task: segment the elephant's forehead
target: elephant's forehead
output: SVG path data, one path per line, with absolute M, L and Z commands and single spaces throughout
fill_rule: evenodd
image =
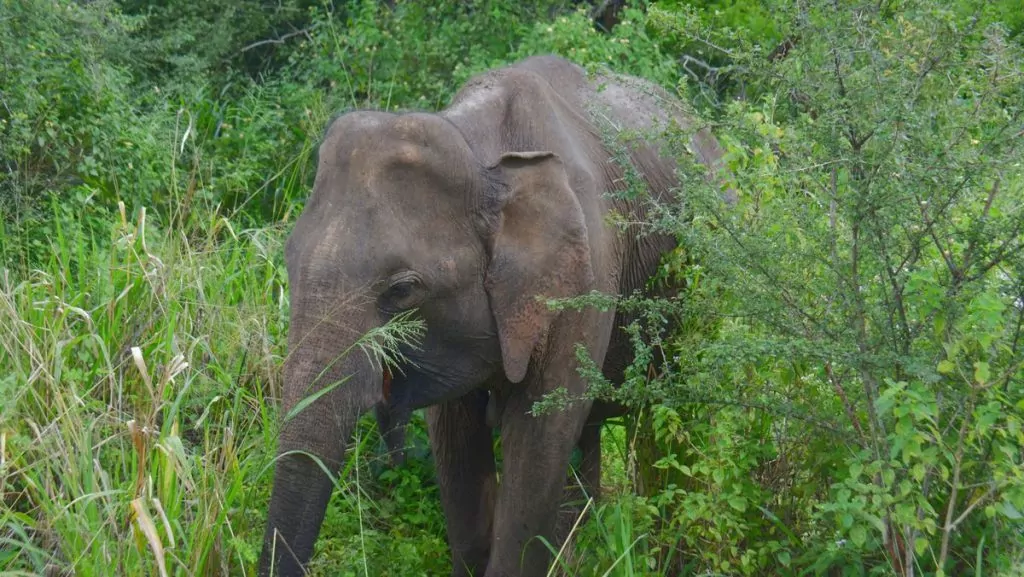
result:
M 419 214 L 453 210 L 464 206 L 466 194 L 473 184 L 475 174 L 470 171 L 463 159 L 453 158 L 429 147 L 406 142 L 391 143 L 384 151 L 356 148 L 349 163 L 350 169 L 347 180 L 348 194 L 357 197 L 364 197 L 366 202 L 376 202 L 398 208 L 411 208 Z
M 437 261 L 460 246 L 472 243 L 470 222 L 467 217 L 475 176 L 467 163 L 423 141 L 416 142 L 387 135 L 377 138 L 363 135 L 340 158 L 322 151 L 312 200 L 295 231 L 297 237 L 292 257 L 299 268 L 315 277 L 321 269 L 326 277 L 343 271 L 354 276 L 372 276 L 381 269 Z
M 403 252 L 411 247 L 408 237 L 418 228 L 411 219 L 399 213 L 399 207 L 368 198 L 356 206 L 337 207 L 336 212 L 307 228 L 304 233 L 310 237 L 310 249 L 306 255 L 306 259 L 325 262 L 337 262 L 343 260 L 362 260 L 379 258 L 382 253 Z
M 316 276 L 318 272 L 329 276 L 342 275 L 357 283 L 374 281 L 382 272 L 402 267 L 425 268 L 444 268 L 443 264 L 471 239 L 466 237 L 467 228 L 418 204 L 387 202 L 378 197 L 370 197 L 346 207 L 344 200 L 326 203 L 322 210 L 332 211 L 323 218 L 309 221 L 300 233 L 304 237 L 298 257 L 302 268 Z
M 348 162 L 349 170 L 349 185 L 366 189 L 372 193 L 380 188 L 375 184 L 393 171 L 418 172 L 425 174 L 430 172 L 426 150 L 421 146 L 412 143 L 400 141 L 395 142 L 377 141 L 354 147 L 351 151 Z

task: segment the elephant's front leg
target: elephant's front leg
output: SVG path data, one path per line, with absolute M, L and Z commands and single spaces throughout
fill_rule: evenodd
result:
M 502 481 L 496 509 L 494 537 L 487 577 L 544 576 L 553 556 L 539 536 L 553 544 L 558 511 L 562 500 L 570 457 L 585 418 L 587 407 L 577 406 L 535 417 L 527 414 L 535 400 L 523 389 L 510 396 L 503 412 L 501 435 L 503 458 Z
M 595 423 L 588 422 L 583 428 L 578 444 L 582 454 L 580 472 L 582 487 L 586 497 L 600 499 L 601 475 L 601 431 L 603 423 L 599 422 Z
M 445 512 L 449 544 L 452 551 L 453 577 L 480 577 L 486 570 L 490 545 L 497 485 L 491 428 L 486 425 L 485 415 L 488 398 L 486 391 L 476 390 L 456 400 L 428 408 L 426 415 L 431 446 L 435 460 L 442 504 Z

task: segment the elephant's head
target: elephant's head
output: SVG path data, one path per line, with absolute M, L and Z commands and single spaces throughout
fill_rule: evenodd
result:
M 311 555 L 333 486 L 323 470 L 339 471 L 356 418 L 384 400 L 398 420 L 414 409 L 457 397 L 500 375 L 515 383 L 524 379 L 530 358 L 554 315 L 533 296 L 560 297 L 580 293 L 592 280 L 583 216 L 560 159 L 549 152 L 506 153 L 493 167 L 480 163 L 455 125 L 438 115 L 359 112 L 342 115 L 330 125 L 322 143 L 313 193 L 286 245 L 291 308 L 283 415 L 269 516 L 260 565 L 264 574 L 274 565 L 278 575 L 297 575 Z M 409 361 L 394 370 L 386 399 L 382 363 L 359 350 L 343 355 L 361 335 L 412 308 L 427 328 L 416 346 L 401 350 Z

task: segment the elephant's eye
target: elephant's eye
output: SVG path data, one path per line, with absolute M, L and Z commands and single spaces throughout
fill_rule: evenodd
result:
M 414 307 L 419 302 L 421 283 L 417 277 L 410 275 L 404 275 L 400 278 L 394 279 L 381 297 L 381 306 L 384 310 L 395 312 Z
M 388 296 L 390 300 L 404 300 L 411 296 L 414 289 L 414 282 L 410 281 L 404 281 L 390 286 L 388 290 Z

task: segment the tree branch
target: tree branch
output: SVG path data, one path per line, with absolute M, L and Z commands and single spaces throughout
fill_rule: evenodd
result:
M 313 27 L 309 27 L 288 33 L 276 38 L 261 40 L 248 45 L 244 47 L 235 54 L 238 55 L 261 46 L 272 44 L 283 44 L 287 40 L 296 36 L 305 35 L 309 40 L 313 40 L 309 34 Z

